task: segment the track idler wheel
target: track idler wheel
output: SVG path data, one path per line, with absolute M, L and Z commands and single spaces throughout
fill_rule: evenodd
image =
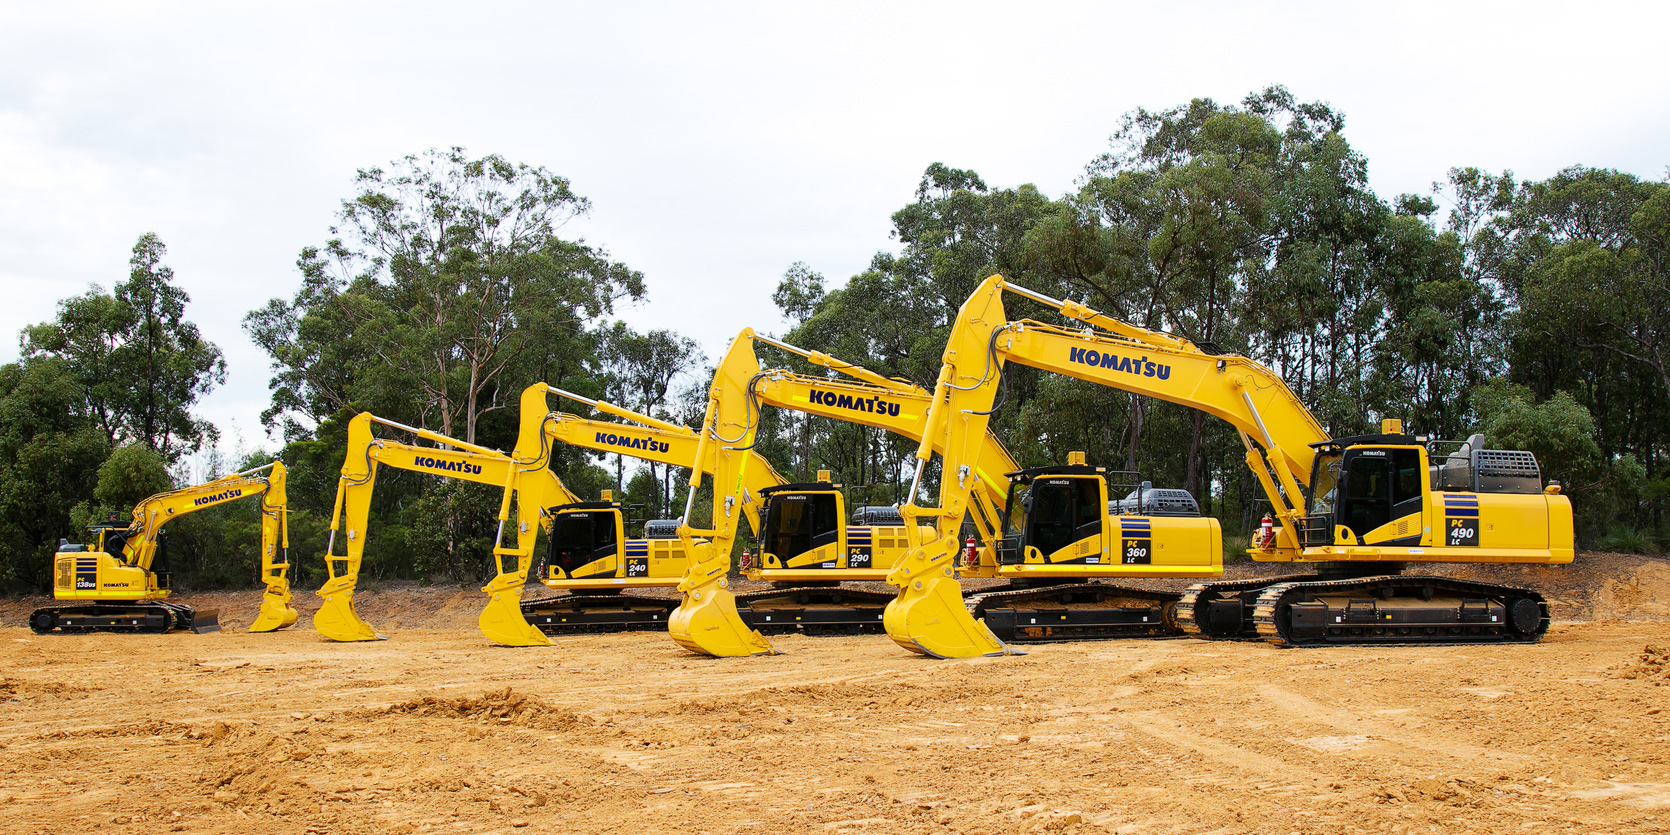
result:
M 46 634 L 51 632 L 56 628 L 57 622 L 56 614 L 48 610 L 42 610 L 32 613 L 30 620 L 30 628 L 37 634 Z
M 1541 606 L 1534 600 L 1522 598 L 1511 603 L 1508 613 L 1508 625 L 1515 631 L 1523 635 L 1535 635 L 1541 625 L 1543 615 Z
M 735 597 L 728 587 L 727 573 L 730 566 L 728 555 L 714 556 L 709 542 L 696 542 L 685 538 L 686 553 L 691 555 L 686 575 L 678 587 L 683 594 L 682 602 L 669 618 L 669 633 L 678 644 L 691 652 L 716 657 L 736 657 L 779 654 L 762 634 L 744 623 L 737 611 Z
M 355 581 L 349 577 L 336 577 L 328 581 L 316 594 L 325 601 L 314 617 L 313 622 L 315 630 L 328 639 L 345 642 L 358 641 L 386 640 L 386 636 L 380 634 L 357 614 L 353 605 Z
M 887 577 L 887 581 L 900 589 L 898 597 L 887 605 L 883 617 L 884 628 L 896 643 L 909 650 L 938 658 L 984 657 L 1026 654 L 1002 642 L 982 621 L 976 621 L 965 606 L 960 585 L 953 575 L 951 555 L 958 551 L 954 536 L 926 548 L 912 549 Z M 929 550 L 942 552 L 932 559 L 926 555 Z

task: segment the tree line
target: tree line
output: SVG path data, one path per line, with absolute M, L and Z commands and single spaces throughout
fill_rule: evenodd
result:
M 1573 498 L 1583 545 L 1649 552 L 1669 538 L 1670 448 L 1670 183 L 1576 165 L 1539 182 L 1458 166 L 1430 193 L 1381 198 L 1368 185 L 1368 160 L 1346 141 L 1344 115 L 1273 86 L 1232 105 L 1206 100 L 1125 115 L 1106 152 L 1086 164 L 1073 192 L 1052 198 L 1030 185 L 991 186 L 976 172 L 936 163 L 925 169 L 912 202 L 892 214 L 892 245 L 837 288 L 804 262 L 789 266 L 774 292 L 785 340 L 932 387 L 948 327 L 967 294 L 989 274 L 1270 365 L 1335 436 L 1368 433 L 1386 416 L 1430 437 L 1457 438 L 1482 430 L 1493 447 L 1530 449 Z M 591 208 L 566 179 L 544 168 L 448 148 L 359 171 L 326 240 L 299 253 L 300 289 L 248 313 L 243 328 L 272 357 L 271 402 L 262 419 L 285 443 L 232 461 L 208 456 L 215 475 L 282 457 L 290 468 L 291 550 L 302 583 L 316 581 L 349 417 L 360 410 L 502 450 L 514 445 L 518 392 L 537 380 L 691 426 L 700 422 L 711 365 L 695 341 L 670 331 L 637 332 L 613 319 L 620 305 L 647 301 L 643 276 L 595 244 L 562 235 L 563 224 Z M 156 235 L 137 242 L 126 281 L 61 301 L 55 320 L 24 329 L 20 361 L 0 367 L 0 584 L 19 590 L 46 589 L 56 542 L 154 492 L 189 480 L 181 462 L 219 439 L 191 408 L 225 378 L 224 359 L 190 321 Z M 1107 468 L 1191 491 L 1238 543 L 1266 509 L 1231 428 L 1197 411 L 1012 365 L 993 426 L 1025 466 L 1062 462 L 1075 449 Z M 499 496 L 482 487 L 387 470 L 380 474 L 363 569 L 368 578 L 475 579 L 485 572 Z M 857 504 L 905 501 L 914 444 L 856 425 L 768 410 L 756 450 L 798 480 L 829 468 Z M 252 582 L 259 534 L 255 508 L 231 504 L 170 522 L 176 582 L 205 587 Z M 552 466 L 579 495 L 616 488 L 637 519 L 680 513 L 682 473 L 561 448 Z M 761 348 L 764 363 L 826 373 Z M 1052 319 L 1050 312 L 1015 299 L 1011 315 Z

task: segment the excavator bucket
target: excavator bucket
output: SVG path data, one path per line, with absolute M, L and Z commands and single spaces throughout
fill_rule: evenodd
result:
M 357 614 L 353 606 L 354 585 L 351 577 L 335 577 L 328 581 L 316 594 L 324 599 L 324 603 L 314 617 L 313 626 L 320 634 L 334 641 L 357 641 L 386 640 L 386 636 L 380 634 Z
M 489 595 L 489 601 L 479 617 L 478 624 L 481 633 L 490 640 L 505 646 L 553 646 L 553 642 L 543 633 L 527 622 L 521 608 L 521 595 L 526 575 L 508 571 L 499 575 L 481 590 Z
M 299 618 L 299 612 L 290 605 L 292 598 L 288 588 L 278 589 L 269 587 L 264 595 L 257 617 L 249 628 L 249 632 L 270 632 L 295 624 Z
M 762 634 L 746 625 L 738 614 L 734 595 L 728 588 L 727 574 L 729 557 L 713 559 L 711 543 L 685 539 L 686 549 L 693 557 L 685 579 L 678 588 L 684 594 L 683 601 L 669 618 L 669 632 L 676 642 L 691 652 L 717 657 L 734 657 L 779 654 Z
M 963 602 L 960 585 L 955 578 L 948 559 L 942 558 L 939 566 L 929 562 L 920 548 L 913 550 L 888 579 L 900 588 L 899 596 L 886 607 L 883 619 L 884 627 L 894 641 L 907 649 L 937 658 L 959 658 L 1022 655 L 1024 651 L 1010 647 L 992 633 L 983 621 L 975 621 Z

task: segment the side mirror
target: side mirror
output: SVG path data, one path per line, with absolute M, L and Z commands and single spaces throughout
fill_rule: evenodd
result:
M 1033 507 L 1033 497 L 1029 495 L 1022 498 L 1022 505 L 1023 513 L 1030 515 Z

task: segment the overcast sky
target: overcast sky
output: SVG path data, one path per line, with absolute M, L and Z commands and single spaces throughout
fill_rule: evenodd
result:
M 0 363 L 17 358 L 19 329 L 50 318 L 59 299 L 124 279 L 131 246 L 144 231 L 159 233 L 190 304 L 187 315 L 226 353 L 229 381 L 198 407 L 232 442 L 275 448 L 257 420 L 267 401 L 268 360 L 239 327 L 245 312 L 296 289 L 298 250 L 323 241 L 356 171 L 425 149 L 455 145 L 553 169 L 593 202 L 593 214 L 565 228 L 646 274 L 648 302 L 618 312 L 637 329 L 671 328 L 699 339 L 713 359 L 741 327 L 781 332 L 770 294 L 785 267 L 800 259 L 839 284 L 891 242 L 889 214 L 909 202 L 924 167 L 937 161 L 978 171 L 993 187 L 1034 183 L 1050 197 L 1064 194 L 1132 108 L 1164 109 L 1203 96 L 1230 103 L 1270 84 L 1286 84 L 1301 101 L 1324 100 L 1346 115 L 1346 138 L 1369 159 L 1372 184 L 1383 196 L 1426 191 L 1453 166 L 1472 165 L 1538 179 L 1577 163 L 1662 179 L 1670 162 L 1670 80 L 1662 50 L 1670 3 L 831 3 L 809 10 L 794 4 L 325 3 L 231 4 L 0 2 Z

